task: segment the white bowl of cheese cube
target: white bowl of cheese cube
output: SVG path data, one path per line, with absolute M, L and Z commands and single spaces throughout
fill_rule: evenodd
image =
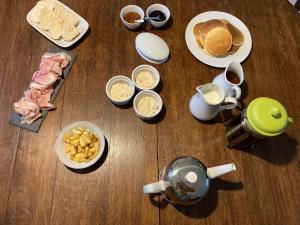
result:
M 102 130 L 95 125 L 91 123 L 83 121 L 79 121 L 71 124 L 62 129 L 56 140 L 55 146 L 55 150 L 58 158 L 62 163 L 68 167 L 75 169 L 83 169 L 89 167 L 97 162 L 103 154 L 105 146 L 105 138 Z M 70 149 L 67 148 L 73 146 L 65 141 L 66 135 L 67 135 L 73 132 L 80 131 L 78 130 L 87 131 L 91 134 L 95 135 L 98 139 L 97 146 L 92 146 L 96 149 L 96 153 L 91 159 L 84 161 L 80 157 L 76 159 L 77 155 L 74 151 L 74 158 L 71 160 Z M 82 143 L 82 140 L 78 138 L 78 140 L 71 140 L 73 145 L 73 141 L 78 141 L 78 146 L 82 145 L 87 147 L 90 142 Z

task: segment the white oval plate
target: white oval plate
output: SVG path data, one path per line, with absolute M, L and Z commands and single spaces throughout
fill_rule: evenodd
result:
M 244 61 L 251 52 L 252 44 L 252 40 L 251 35 L 246 25 L 240 20 L 236 17 L 230 14 L 224 12 L 216 11 L 209 11 L 200 14 L 194 17 L 189 23 L 186 29 L 185 36 L 186 43 L 191 53 L 200 61 L 208 65 L 220 68 L 225 68 L 231 61 L 236 61 L 240 63 Z M 214 57 L 207 54 L 199 47 L 196 41 L 194 36 L 193 31 L 194 26 L 198 23 L 207 21 L 213 19 L 225 19 L 235 26 L 243 33 L 244 37 L 244 42 L 237 52 L 232 55 L 230 55 L 223 57 Z
M 56 140 L 55 146 L 55 150 L 58 158 L 63 164 L 71 168 L 76 169 L 83 169 L 88 167 L 92 165 L 98 161 L 102 155 L 104 151 L 105 145 L 105 138 L 103 133 L 102 130 L 95 125 L 91 123 L 82 121 L 80 121 L 71 124 L 65 127 L 60 133 Z M 99 139 L 100 144 L 99 148 L 99 152 L 97 156 L 89 162 L 85 162 L 79 163 L 70 159 L 68 155 L 64 152 L 64 148 L 66 144 L 63 139 L 64 134 L 70 132 L 70 130 L 77 127 L 81 127 L 86 128 L 96 135 Z
M 67 6 L 64 4 L 58 1 L 57 2 L 62 5 L 65 9 L 73 14 L 77 15 L 79 18 L 79 25 L 82 31 L 81 32 L 75 39 L 69 42 L 63 40 L 62 38 L 57 40 L 53 39 L 48 33 L 48 31 L 46 31 L 41 28 L 40 28 L 39 24 L 33 21 L 32 18 L 33 9 L 30 10 L 26 18 L 28 23 L 44 36 L 51 41 L 57 45 L 61 47 L 66 48 L 71 46 L 80 40 L 82 36 L 86 33 L 89 27 L 89 26 L 88 22 L 75 12 Z

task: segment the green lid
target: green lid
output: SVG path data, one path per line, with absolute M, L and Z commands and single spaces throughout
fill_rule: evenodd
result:
M 288 126 L 293 122 L 292 118 L 288 117 L 286 110 L 282 104 L 275 100 L 271 98 L 264 97 L 260 97 L 255 99 L 249 104 L 246 115 L 250 126 L 257 132 L 265 136 L 275 136 L 285 131 Z

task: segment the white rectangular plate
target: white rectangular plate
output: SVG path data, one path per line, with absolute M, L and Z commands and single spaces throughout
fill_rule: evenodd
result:
M 88 22 L 75 12 L 67 6 L 62 3 L 58 1 L 56 1 L 60 4 L 68 11 L 76 15 L 80 18 L 79 23 L 79 25 L 82 30 L 80 34 L 73 40 L 69 42 L 66 41 L 61 38 L 61 39 L 56 40 L 50 37 L 48 33 L 48 31 L 46 31 L 41 28 L 40 28 L 39 24 L 33 21 L 32 18 L 33 9 L 31 9 L 26 18 L 28 23 L 33 27 L 39 32 L 51 41 L 57 45 L 61 47 L 65 48 L 69 47 L 79 41 L 82 36 L 86 33 L 89 27 L 89 26 Z

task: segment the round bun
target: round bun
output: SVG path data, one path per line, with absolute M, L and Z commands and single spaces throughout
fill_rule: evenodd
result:
M 215 56 L 223 56 L 227 54 L 227 53 L 230 49 L 232 45 L 232 37 L 230 33 L 227 29 L 220 27 L 219 27 L 212 29 L 207 35 L 205 41 L 205 47 L 207 51 L 211 54 Z
M 202 23 L 203 25 L 202 21 L 201 23 L 196 24 L 193 29 L 193 33 L 195 38 L 197 42 L 200 47 L 201 48 L 203 49 L 204 48 L 204 44 L 202 43 L 201 36 L 202 36 L 200 32 L 200 27 Z
M 232 37 L 232 44 L 235 46 L 240 46 L 242 45 L 244 41 L 244 37 L 241 31 L 233 25 L 229 23 L 227 23 L 226 26 L 228 31 L 231 33 Z
M 226 28 L 226 23 L 221 20 L 217 19 L 213 19 L 211 20 L 204 22 L 206 23 L 202 23 L 199 25 L 199 29 L 202 35 L 207 36 L 210 31 L 215 28 L 219 27 Z

